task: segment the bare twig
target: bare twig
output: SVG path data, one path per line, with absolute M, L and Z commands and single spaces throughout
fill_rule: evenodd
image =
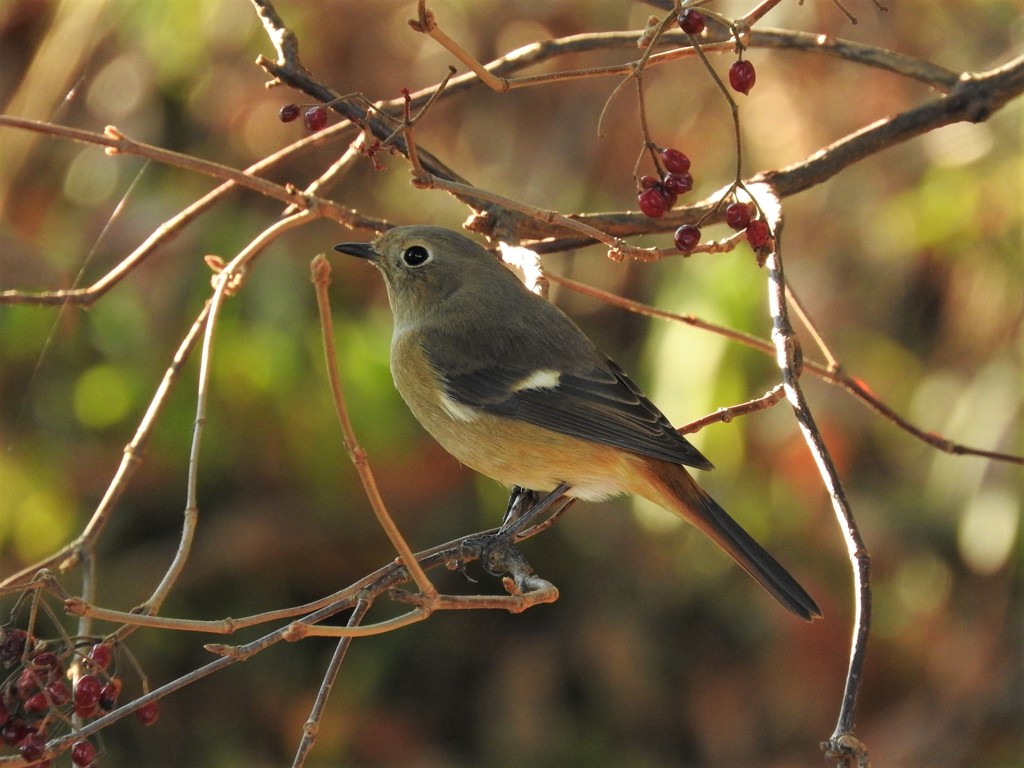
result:
M 968 446 L 916 426 L 907 420 L 890 407 L 862 380 L 843 371 L 841 366 L 830 363 L 826 364 L 804 359 L 803 370 L 824 380 L 842 387 L 872 410 L 891 422 L 897 427 L 938 450 L 954 455 L 972 456 L 1016 464 L 1024 465 L 1024 456 Z M 771 343 L 754 335 L 702 320 L 693 315 L 681 314 L 664 310 L 611 293 L 547 271 L 544 276 L 551 282 L 603 302 L 646 316 L 683 323 L 699 329 L 706 330 L 768 355 L 775 355 L 775 349 Z
M 506 92 L 509 88 L 509 84 L 506 79 L 495 76 L 485 68 L 472 56 L 441 30 L 437 23 L 433 12 L 426 8 L 426 0 L 419 0 L 417 5 L 418 19 L 408 21 L 409 26 L 416 31 L 426 34 L 436 41 L 474 72 L 486 86 L 497 92 Z
M 761 19 L 770 11 L 779 4 L 780 0 L 763 0 L 741 18 L 736 20 L 736 25 L 741 28 L 747 29 L 757 23 Z
M 303 734 L 296 751 L 293 761 L 293 768 L 302 768 L 315 743 L 328 698 L 352 641 L 352 637 L 344 637 L 339 640 L 322 680 L 309 715 L 303 727 Z M 371 601 L 363 599 L 357 602 L 346 624 L 351 627 L 358 626 L 372 605 Z
M 42 292 L 11 290 L 0 292 L 0 303 L 62 304 L 72 301 L 88 307 L 118 283 L 165 242 L 236 186 L 248 187 L 290 204 L 287 212 L 315 208 L 318 214 L 332 219 L 351 228 L 382 228 L 385 223 L 364 217 L 331 201 L 316 196 L 316 191 L 343 165 L 335 164 L 306 192 L 300 192 L 290 185 L 283 186 L 270 182 L 255 175 L 309 145 L 308 140 L 297 142 L 242 171 L 126 139 L 122 136 L 118 153 L 134 154 L 222 178 L 225 182 L 161 225 L 131 254 L 94 284 L 85 288 Z M 35 121 L 28 121 L 0 115 L 0 126 L 7 125 L 110 148 L 111 136 Z
M 595 77 L 631 75 L 637 61 L 598 67 L 586 67 L 531 76 L 509 77 L 513 72 L 564 55 L 619 48 L 635 52 L 640 30 L 586 33 L 528 44 L 486 64 L 482 64 L 454 42 L 460 53 L 441 43 L 472 71 L 451 82 L 451 93 L 482 83 L 498 93 L 518 88 Z M 745 47 L 813 52 L 888 71 L 916 80 L 944 92 L 953 88 L 958 80 L 958 72 L 886 49 L 840 38 L 796 31 L 772 29 L 750 30 L 750 24 L 737 23 L 744 28 Z M 667 28 L 649 46 L 685 46 L 651 55 L 650 64 L 664 64 L 697 55 L 689 47 L 691 39 L 684 33 Z M 731 53 L 735 46 L 731 34 L 720 37 L 709 37 L 703 45 L 706 52 Z M 432 88 L 413 94 L 414 101 L 425 97 Z
M 737 417 L 748 415 L 772 407 L 782 399 L 785 393 L 783 386 L 778 384 L 762 396 L 736 405 L 720 408 L 713 413 L 679 427 L 678 431 L 682 434 L 689 434 L 694 433 L 713 423 L 728 423 Z
M 770 188 L 761 186 L 750 190 L 755 197 L 771 228 L 775 245 L 768 253 L 765 263 L 768 273 L 770 311 L 773 323 L 772 336 L 785 394 L 793 409 L 796 419 L 830 497 L 847 549 L 853 573 L 855 606 L 849 666 L 836 728 L 829 740 L 821 745 L 827 757 L 849 763 L 855 760 L 859 768 L 868 768 L 867 749 L 854 737 L 854 722 L 871 622 L 870 558 L 860 533 L 836 466 L 816 424 L 799 382 L 803 365 L 800 342 L 790 323 L 781 253 L 782 217 L 779 201 Z
M 827 368 L 832 371 L 838 370 L 841 366 L 837 358 L 831 350 L 793 290 L 791 285 L 786 284 L 786 295 L 789 306 L 809 332 L 815 344 L 824 357 Z
M 238 289 L 250 262 L 275 239 L 289 229 L 299 225 L 313 215 L 307 210 L 303 210 L 278 221 L 266 229 L 233 259 L 215 278 L 215 289 L 209 305 L 209 318 L 206 324 L 198 377 L 196 415 L 190 452 L 186 503 L 181 535 L 177 552 L 160 582 L 148 599 L 136 609 L 136 613 L 153 614 L 157 613 L 183 569 L 190 552 L 198 516 L 198 475 L 201 438 L 206 422 L 207 399 L 210 385 L 210 367 L 218 314 L 225 298 Z
M 411 576 L 420 592 L 428 598 L 435 598 L 438 593 L 427 577 L 387 510 L 364 451 L 358 443 L 350 420 L 341 385 L 336 356 L 332 320 L 327 290 L 330 280 L 330 265 L 323 256 L 317 256 L 312 263 L 312 278 L 315 287 L 328 374 L 332 396 L 343 433 L 345 447 L 358 473 L 364 489 L 379 523 L 398 553 L 401 561 L 409 570 Z
M 206 303 L 179 346 L 132 439 L 125 448 L 123 458 L 93 516 L 77 539 L 49 557 L 4 579 L 0 584 L 0 590 L 21 584 L 39 569 L 58 566 L 61 571 L 65 572 L 76 566 L 83 552 L 91 550 L 107 522 L 131 477 L 139 466 L 146 442 L 166 402 L 168 393 L 177 379 L 184 364 L 193 350 L 206 323 L 210 306 Z

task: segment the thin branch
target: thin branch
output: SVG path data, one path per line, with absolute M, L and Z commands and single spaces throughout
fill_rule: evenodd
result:
M 408 19 L 409 26 L 415 31 L 426 34 L 436 41 L 476 74 L 484 85 L 499 93 L 507 91 L 509 87 L 508 81 L 503 78 L 497 77 L 487 70 L 471 55 L 445 33 L 438 26 L 433 12 L 426 8 L 426 0 L 419 0 L 417 6 L 418 20 Z
M 96 510 L 80 536 L 76 540 L 45 559 L 12 575 L 0 582 L 0 590 L 20 584 L 39 570 L 56 566 L 63 572 L 67 572 L 77 564 L 83 553 L 92 549 L 134 473 L 140 465 L 145 445 L 167 400 L 168 395 L 204 329 L 210 308 L 208 302 L 200 312 L 179 346 L 154 395 L 132 439 L 125 448 L 121 462 Z
M 360 477 L 365 492 L 380 525 L 397 551 L 401 561 L 409 570 L 411 577 L 422 594 L 428 598 L 437 598 L 437 591 L 426 575 L 386 508 L 364 450 L 358 443 L 348 412 L 340 380 L 331 312 L 327 289 L 330 282 L 330 265 L 321 254 L 311 263 L 312 277 L 315 288 L 328 374 L 333 401 L 343 432 L 345 448 Z
M 51 574 L 45 571 L 36 574 L 32 580 L 0 591 L 0 593 L 36 591 L 44 589 L 61 601 L 64 608 L 70 615 L 87 615 L 98 621 L 159 629 L 228 635 L 249 627 L 304 616 L 303 620 L 289 624 L 307 624 L 324 611 L 334 611 L 330 615 L 352 607 L 361 599 L 374 600 L 387 593 L 406 603 L 410 602 L 409 593 L 392 594 L 392 590 L 410 581 L 409 571 L 401 562 L 392 561 L 337 592 L 306 604 L 244 617 L 211 620 L 189 619 L 141 614 L 114 610 L 88 604 L 80 598 L 69 594 Z M 494 536 L 498 528 L 466 535 L 416 554 L 415 560 L 423 570 L 431 570 L 441 567 L 451 570 L 461 569 L 470 562 L 480 559 L 482 542 Z M 520 542 L 539 534 L 549 526 L 549 519 L 525 530 L 515 532 L 515 541 Z M 212 651 L 223 654 L 240 652 L 238 647 L 213 644 Z M 564 506 L 553 513 L 555 518 L 565 510 Z M 506 603 L 496 607 L 509 610 L 511 605 Z
M 455 93 L 483 83 L 499 93 L 518 88 L 605 76 L 626 76 L 632 74 L 636 61 L 598 67 L 585 67 L 530 76 L 508 77 L 513 73 L 560 56 L 620 48 L 635 51 L 642 30 L 629 30 L 580 34 L 528 44 L 486 64 L 479 63 L 455 43 L 461 53 L 443 46 L 470 68 L 470 72 L 452 80 L 450 92 Z M 745 47 L 798 51 L 826 55 L 913 79 L 945 93 L 956 85 L 959 75 L 950 69 L 886 49 L 840 38 L 798 31 L 768 29 L 748 30 L 744 37 Z M 650 60 L 654 66 L 694 56 L 695 52 L 689 49 L 690 38 L 680 31 L 667 29 L 649 47 L 676 46 L 674 50 L 653 54 Z M 724 54 L 733 52 L 735 44 L 726 30 L 721 36 L 710 36 L 703 44 L 705 51 Z M 425 97 L 431 88 L 413 94 L 414 101 Z
M 843 371 L 841 366 L 821 363 L 804 359 L 803 365 L 804 370 L 828 382 L 841 386 L 868 407 L 914 437 L 937 449 L 949 454 L 972 456 L 1010 463 L 1024 465 L 1024 456 L 967 446 L 912 424 L 890 407 L 862 380 Z M 595 299 L 645 316 L 679 322 L 697 328 L 709 331 L 767 355 L 775 355 L 775 349 L 771 343 L 754 335 L 702 320 L 693 315 L 670 312 L 608 292 L 547 271 L 544 276 L 551 282 Z
M 501 595 L 437 595 L 427 601 L 422 594 L 396 593 L 395 597 L 401 597 L 402 601 L 413 603 L 416 607 L 412 610 L 397 617 L 373 624 L 354 627 L 327 626 L 299 621 L 289 626 L 287 639 L 295 641 L 307 637 L 364 637 L 387 633 L 427 619 L 437 610 L 471 610 L 494 609 L 507 611 L 511 613 L 520 613 L 537 605 L 555 602 L 559 596 L 558 589 L 546 581 L 544 585 L 525 593 Z
M 276 62 L 261 56 L 256 62 L 275 78 L 273 83 L 285 83 L 325 103 L 344 117 L 365 127 L 374 136 L 383 142 L 389 135 L 388 125 L 353 100 L 340 98 L 328 87 L 314 78 L 300 63 L 294 37 L 267 0 L 252 0 L 278 53 Z M 750 45 L 769 44 L 773 47 L 792 47 L 831 53 L 853 60 L 863 59 L 866 63 L 899 71 L 906 69 L 909 76 L 921 76 L 943 85 L 949 85 L 951 72 L 905 57 L 894 58 L 882 49 L 800 33 L 771 32 L 763 40 L 755 34 Z M 478 68 L 493 72 L 505 66 L 518 69 L 530 63 L 567 52 L 636 44 L 637 32 L 576 36 L 525 47 L 486 67 L 477 64 Z M 631 74 L 636 61 L 617 66 L 587 69 L 523 79 L 525 84 L 535 85 L 572 78 Z M 423 166 L 432 176 L 463 185 L 468 183 L 430 153 L 421 148 Z M 667 216 L 660 227 L 653 225 L 649 219 L 633 217 L 633 224 L 645 223 L 631 233 L 666 231 L 684 222 L 672 217 L 670 228 Z M 663 63 L 695 54 L 691 47 L 652 55 L 650 63 Z M 479 75 L 473 73 L 465 78 L 453 78 L 447 95 L 480 82 Z M 460 200 L 479 210 L 482 202 L 495 202 L 467 195 L 470 185 L 455 193 Z M 703 45 L 705 51 L 731 52 L 734 43 L 728 40 Z M 413 107 L 429 98 L 437 89 L 433 87 L 412 95 Z M 687 43 L 689 38 L 681 33 L 665 33 L 664 42 Z M 395 147 L 408 156 L 408 149 L 404 142 L 396 141 Z M 599 230 L 614 234 L 602 226 L 595 226 Z M 702 217 L 684 216 L 691 221 Z M 390 103 L 400 107 L 400 99 Z
M 254 175 L 309 145 L 308 139 L 293 144 L 242 171 L 130 140 L 117 133 L 122 138 L 117 144 L 117 153 L 136 155 L 214 176 L 226 181 L 161 225 L 131 254 L 94 284 L 86 288 L 41 292 L 10 290 L 0 292 L 0 303 L 16 304 L 27 303 L 43 305 L 60 304 L 72 301 L 88 307 L 126 276 L 157 248 L 237 186 L 243 186 L 289 204 L 288 211 L 315 209 L 318 215 L 329 218 L 350 228 L 379 228 L 385 223 L 367 218 L 314 193 L 323 185 L 314 182 L 312 191 L 300 192 L 292 185 L 279 185 Z M 0 127 L 6 125 L 109 148 L 114 140 L 110 136 L 68 127 L 0 115 Z M 317 181 L 326 181 L 335 171 L 336 164 Z M 117 130 L 109 127 L 108 132 Z
M 325 84 L 316 79 L 300 62 L 294 33 L 289 30 L 268 0 L 251 0 L 278 55 L 276 62 L 261 55 L 257 57 L 256 63 L 274 78 L 271 84 L 286 84 L 322 102 L 350 122 L 363 128 L 380 141 L 386 141 L 393 131 L 387 121 L 376 115 L 357 98 L 341 98 Z M 466 181 L 429 152 L 423 152 L 423 164 L 434 175 L 460 182 Z M 393 144 L 401 153 L 406 154 L 407 148 L 399 137 Z M 399 107 L 403 104 L 400 98 L 394 103 Z
M 324 675 L 314 703 L 303 727 L 303 734 L 296 751 L 292 764 L 293 768 L 302 768 L 315 743 L 328 698 L 352 641 L 351 637 L 340 638 Z M 358 600 L 350 616 L 346 626 L 354 627 L 359 625 L 372 605 L 371 600 Z
M 859 768 L 868 767 L 867 749 L 854 737 L 854 724 L 857 701 L 863 674 L 871 621 L 870 559 L 836 466 L 817 426 L 799 382 L 802 365 L 802 355 L 799 339 L 790 324 L 781 251 L 782 219 L 780 202 L 770 188 L 751 189 L 771 228 L 775 245 L 768 253 L 765 263 L 768 273 L 770 314 L 773 322 L 772 339 L 786 397 L 792 406 L 795 417 L 830 497 L 839 527 L 846 543 L 854 580 L 854 616 L 849 665 L 837 723 L 833 734 L 822 746 L 827 758 L 842 760 L 849 763 L 855 759 Z
M 537 222 L 552 224 L 577 232 L 609 246 L 609 255 L 617 259 L 629 257 L 644 261 L 650 261 L 661 258 L 657 251 L 630 246 L 619 238 L 607 234 L 576 219 L 562 215 L 556 211 L 541 209 L 486 190 L 447 180 L 425 173 L 415 177 L 414 184 L 418 187 L 445 191 L 459 198 L 470 197 L 500 206 L 503 211 L 513 211 L 524 215 Z
M 196 416 L 188 464 L 187 495 L 181 534 L 177 551 L 161 581 L 147 600 L 136 609 L 136 613 L 154 614 L 158 612 L 184 567 L 190 553 L 198 516 L 198 476 L 201 439 L 206 423 L 207 401 L 211 379 L 210 368 L 218 314 L 225 298 L 238 289 L 250 262 L 272 242 L 284 232 L 303 223 L 313 215 L 309 210 L 303 210 L 277 221 L 266 229 L 233 259 L 215 279 L 215 289 L 210 301 L 209 319 L 206 324 L 197 385 Z
M 678 431 L 682 434 L 689 434 L 697 432 L 705 427 L 715 423 L 729 423 L 738 417 L 765 410 L 775 405 L 784 397 L 785 393 L 783 386 L 778 384 L 762 396 L 740 404 L 720 408 L 713 413 L 679 427 Z
M 791 285 L 787 283 L 786 288 L 787 303 L 808 331 L 819 350 L 825 358 L 827 368 L 831 371 L 837 370 L 841 367 L 837 358 L 830 349 L 823 336 L 819 331 L 793 290 Z

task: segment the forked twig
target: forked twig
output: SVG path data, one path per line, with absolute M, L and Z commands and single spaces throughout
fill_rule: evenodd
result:
M 302 768 L 316 741 L 320 724 L 330 693 L 352 641 L 352 637 L 344 637 L 339 639 L 323 677 L 314 702 L 303 728 L 303 732 L 292 764 L 293 768 Z M 361 599 L 356 604 L 346 624 L 351 627 L 358 626 L 372 605 L 371 600 Z
M 117 284 L 165 242 L 237 186 L 248 188 L 288 204 L 286 214 L 299 210 L 315 209 L 318 214 L 350 227 L 375 228 L 383 224 L 379 220 L 367 218 L 316 194 L 326 181 L 350 160 L 340 161 L 310 185 L 308 191 L 299 191 L 294 186 L 276 184 L 256 175 L 311 144 L 308 137 L 240 171 L 212 161 L 206 161 L 129 139 L 111 126 L 103 134 L 52 124 L 0 115 L 0 126 L 11 126 L 105 147 L 114 154 L 131 154 L 174 166 L 203 173 L 222 180 L 222 184 L 156 228 L 150 236 L 127 257 L 95 283 L 85 288 L 40 292 L 6 290 L 0 293 L 0 303 L 49 305 L 73 302 L 88 307 Z
M 131 440 L 125 448 L 123 457 L 95 512 L 77 539 L 45 559 L 6 578 L 0 584 L 0 590 L 20 586 L 40 569 L 56 567 L 62 572 L 66 572 L 76 566 L 83 553 L 92 549 L 101 533 L 132 476 L 140 464 L 145 445 L 167 400 L 171 388 L 177 380 L 181 370 L 194 348 L 207 322 L 210 307 L 208 302 L 202 309 L 179 346 Z
M 968 446 L 914 425 L 890 407 L 863 381 L 847 373 L 837 364 L 826 364 L 804 359 L 803 369 L 825 381 L 841 386 L 862 403 L 902 430 L 934 448 L 953 455 L 973 456 L 1015 464 L 1024 465 L 1024 456 Z M 775 349 L 770 342 L 753 335 L 703 320 L 693 315 L 672 312 L 620 296 L 548 271 L 545 276 L 549 281 L 581 294 L 644 316 L 678 322 L 712 332 L 767 355 L 775 355 Z M 714 423 L 713 414 L 693 423 Z
M 179 545 L 171 564 L 149 598 L 134 611 L 138 613 L 153 614 L 158 612 L 184 567 L 190 553 L 198 515 L 198 476 L 201 439 L 206 423 L 207 399 L 211 380 L 210 369 L 217 319 L 224 300 L 239 288 L 250 262 L 272 242 L 284 232 L 303 223 L 313 216 L 309 210 L 302 210 L 276 222 L 266 229 L 233 259 L 214 279 L 215 289 L 209 305 L 209 318 L 206 324 L 197 385 L 196 419 L 193 428 L 193 438 L 189 455 L 186 503 Z

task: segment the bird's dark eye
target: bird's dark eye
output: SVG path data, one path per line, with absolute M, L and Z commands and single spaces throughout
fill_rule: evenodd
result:
M 411 267 L 417 267 L 429 260 L 430 254 L 425 247 L 418 245 L 408 247 L 403 253 L 402 257 L 405 264 Z

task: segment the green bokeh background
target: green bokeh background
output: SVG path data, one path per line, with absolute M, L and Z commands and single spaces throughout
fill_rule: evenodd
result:
M 832 732 L 845 671 L 852 600 L 845 551 L 819 479 L 786 404 L 703 432 L 693 440 L 719 467 L 701 482 L 809 588 L 827 617 L 811 627 L 794 621 L 696 532 L 627 499 L 582 506 L 523 548 L 534 567 L 561 589 L 561 600 L 518 616 L 489 612 L 438 615 L 415 627 L 353 644 L 321 726 L 312 766 L 789 766 L 822 764 L 817 744 Z M 871 157 L 825 184 L 785 201 L 788 278 L 845 367 L 915 424 L 969 445 L 1022 454 L 1022 102 L 1018 99 L 982 125 L 955 125 Z M 876 617 L 857 726 L 879 766 L 1010 766 L 1021 764 L 1020 467 L 939 453 L 882 420 L 838 389 L 804 377 L 816 418 L 838 464 L 873 558 Z M 265 252 L 219 319 L 199 477 L 199 526 L 193 555 L 165 609 L 166 615 L 214 619 L 298 604 L 343 587 L 393 558 L 345 453 L 329 398 L 308 263 L 336 242 L 371 237 L 320 221 L 288 233 Z M 74 537 L 101 498 L 171 358 L 211 289 L 206 253 L 230 259 L 280 213 L 280 205 L 237 191 L 183 231 L 89 309 L 0 305 L 0 574 L 14 572 Z M 101 131 L 107 123 L 140 140 L 242 168 L 302 136 L 302 126 L 277 122 L 278 107 L 301 96 L 265 87 L 256 54 L 274 55 L 250 5 L 242 0 L 8 0 L 0 5 L 0 99 L 5 113 Z M 5 127 L 0 130 L 0 290 L 65 288 L 97 281 L 167 219 L 214 186 L 208 178 Z M 628 88 L 613 101 L 600 138 L 596 122 L 615 80 L 593 79 L 494 94 L 481 88 L 440 103 L 418 129 L 419 142 L 477 185 L 537 206 L 566 212 L 634 209 L 632 171 L 641 142 L 635 101 Z M 374 270 L 333 255 L 333 312 L 345 393 L 386 502 L 413 546 L 421 549 L 497 523 L 504 490 L 458 466 L 416 425 L 392 387 L 387 366 L 391 314 Z M 311 640 L 273 649 L 163 700 L 161 720 L 149 730 L 125 721 L 103 734 L 104 766 L 288 766 L 333 644 Z M 741 103 L 746 173 L 792 163 L 865 124 L 933 97 L 925 87 L 876 70 L 808 54 L 752 50 L 759 83 Z M 678 424 L 761 394 L 778 379 L 772 359 L 691 328 L 646 319 L 556 289 L 551 294 Z M 100 545 L 98 601 L 126 610 L 148 596 L 172 558 L 181 528 L 199 357 L 188 360 Z M 299 37 L 304 64 L 339 91 L 385 100 L 439 81 L 451 56 L 404 24 L 415 3 L 278 0 L 277 9 Z M 846 0 L 860 22 L 854 27 L 826 0 L 781 4 L 766 20 L 773 26 L 844 36 L 962 70 L 981 71 L 1011 58 L 1024 37 L 1015 2 L 893 2 L 883 15 L 868 1 Z M 598 248 L 544 259 L 545 268 L 653 304 L 766 337 L 768 329 L 766 277 L 744 246 L 731 253 L 642 264 L 613 263 Z M 438 2 L 431 4 L 448 33 L 484 61 L 535 40 L 593 31 L 642 28 L 652 8 L 629 2 Z M 680 62 L 649 72 L 646 103 L 653 137 L 690 154 L 699 198 L 727 183 L 734 163 L 729 112 L 697 62 Z M 360 162 L 328 193 L 339 202 L 397 223 L 460 225 L 469 212 L 442 193 L 412 189 L 405 161 L 387 156 L 383 172 Z M 129 643 L 154 686 L 207 663 L 210 635 L 141 631 Z M 269 176 L 303 186 L 343 150 L 340 143 L 310 150 Z M 531 72 L 621 62 L 632 53 L 564 57 Z M 464 593 L 475 588 L 454 574 L 440 574 L 440 588 Z M 722 2 L 711 7 L 738 15 L 750 4 Z M 126 692 L 138 693 L 138 679 L 125 668 Z M 638 243 L 667 245 L 665 234 Z

